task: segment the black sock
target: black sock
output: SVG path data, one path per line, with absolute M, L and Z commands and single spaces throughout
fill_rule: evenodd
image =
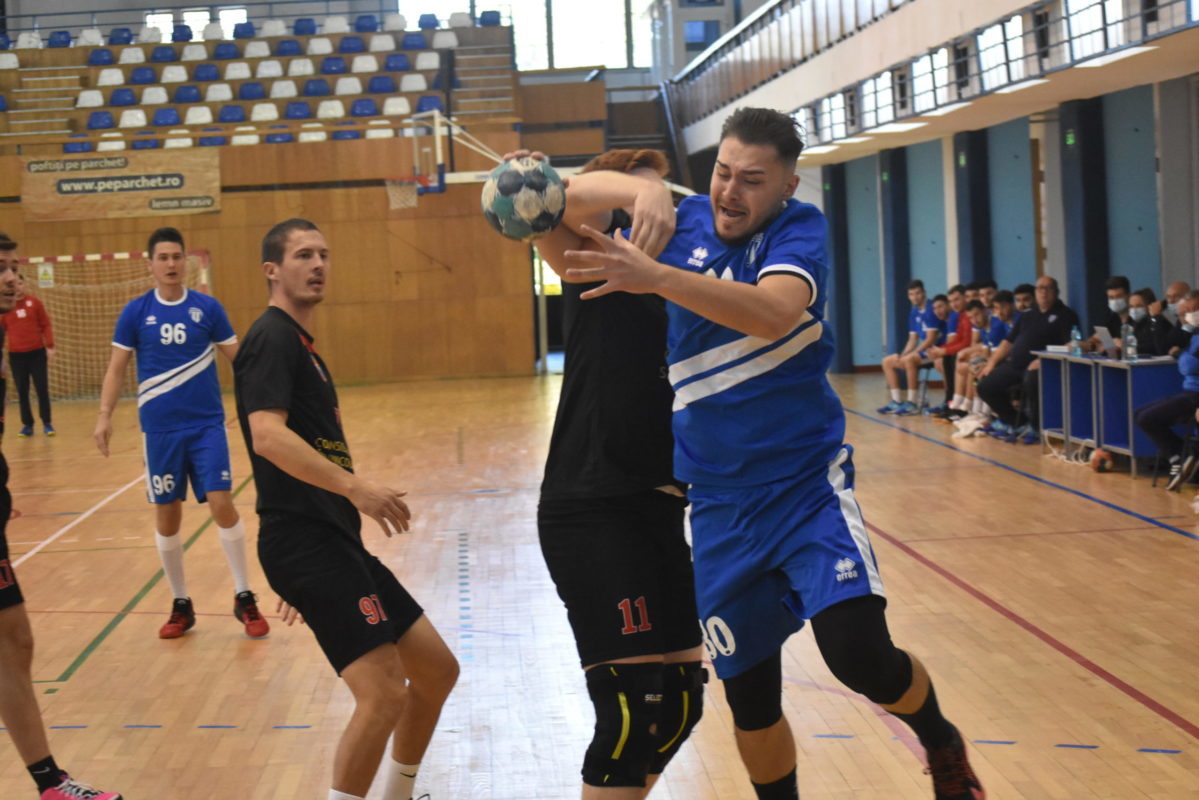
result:
M 750 781 L 759 800 L 798 800 L 799 796 L 797 784 L 797 768 L 793 768 L 791 772 L 778 780 L 765 784 L 761 784 Z
M 900 714 L 891 712 L 898 718 L 907 724 L 917 736 L 924 747 L 930 749 L 948 746 L 953 742 L 955 729 L 942 713 L 937 700 L 934 687 L 929 684 L 926 702 L 913 714 Z
M 37 784 L 40 793 L 58 786 L 62 781 L 65 774 L 55 762 L 52 756 L 47 756 L 46 758 L 26 767 Z

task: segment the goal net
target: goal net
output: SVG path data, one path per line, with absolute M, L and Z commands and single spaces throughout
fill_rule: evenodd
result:
M 116 321 L 122 309 L 129 301 L 154 287 L 143 252 L 23 258 L 22 269 L 26 290 L 44 303 L 53 327 L 56 351 L 49 367 L 50 395 L 56 399 L 98 398 L 112 350 L 111 343 Z M 188 288 L 207 293 L 209 289 L 209 256 L 206 250 L 188 251 L 185 284 Z M 133 394 L 136 389 L 136 372 L 130 368 L 126 373 L 122 394 Z M 9 399 L 15 399 L 15 386 L 9 380 Z

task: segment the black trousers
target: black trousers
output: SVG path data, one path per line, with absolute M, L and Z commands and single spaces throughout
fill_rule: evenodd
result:
M 1034 429 L 1039 429 L 1039 370 L 1020 370 L 1005 361 L 996 366 L 990 374 L 978 382 L 978 394 L 994 411 L 1002 422 L 1013 426 L 1020 425 L 1022 415 L 1011 405 L 1010 390 L 1016 386 L 1022 386 L 1023 391 L 1022 408 L 1023 416 Z
M 45 348 L 24 352 L 10 352 L 9 357 L 11 370 L 17 389 L 22 425 L 28 427 L 32 426 L 34 422 L 29 394 L 31 377 L 38 396 L 39 415 L 43 425 L 51 425 L 51 409 L 48 385 L 48 360 Z
M 1162 455 L 1168 458 L 1180 454 L 1182 449 L 1182 440 L 1172 429 L 1175 425 L 1191 421 L 1195 412 L 1199 407 L 1199 392 L 1185 391 L 1181 393 L 1153 401 L 1137 408 L 1134 413 L 1135 424 L 1153 441 Z
M 957 354 L 948 354 L 942 357 L 945 388 L 945 403 L 947 404 L 952 400 L 955 393 L 956 365 Z

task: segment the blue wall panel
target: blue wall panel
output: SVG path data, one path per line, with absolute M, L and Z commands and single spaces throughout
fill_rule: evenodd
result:
M 930 295 L 943 291 L 947 288 L 947 268 L 944 191 L 941 141 L 936 140 L 906 147 L 911 258 L 911 278 L 923 280 Z
M 1033 189 L 1033 167 L 1031 161 L 1029 120 L 1023 118 L 989 128 L 987 134 L 993 277 L 1001 288 L 1011 289 L 1019 283 L 1033 283 L 1036 278 L 1036 244 Z
M 1107 198 L 1108 237 L 1111 275 L 1127 275 L 1134 290 L 1149 285 L 1160 297 L 1162 284 L 1159 246 L 1153 90 L 1151 86 L 1141 86 L 1102 97 L 1103 109 Z
M 883 333 L 882 316 L 884 295 L 881 277 L 880 228 L 878 185 L 878 156 L 871 156 L 846 163 L 846 178 L 848 225 L 848 242 L 851 295 L 853 299 L 852 337 L 855 366 L 878 365 L 883 358 L 882 343 Z M 891 349 L 895 349 L 897 343 L 890 343 Z

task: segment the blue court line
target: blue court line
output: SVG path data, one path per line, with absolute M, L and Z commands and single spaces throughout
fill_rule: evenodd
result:
M 811 738 L 828 739 L 851 739 L 856 738 L 855 735 L 833 734 L 813 734 Z
M 1015 745 L 1017 741 L 1011 740 L 994 740 L 976 739 L 971 742 L 977 744 L 1000 745 Z
M 281 730 L 288 730 L 309 729 L 312 727 L 309 725 L 276 725 L 271 727 L 272 729 Z
M 1050 487 L 1063 491 L 1139 520 L 1153 526 L 1161 528 L 1199 542 L 1199 535 L 1164 523 L 1159 520 L 1098 498 L 1076 489 L 1071 488 L 1021 470 L 996 460 L 967 451 L 937 439 L 876 418 L 870 415 L 846 407 L 845 412 L 875 423 L 901 432 L 1014 473 Z
M 196 727 L 200 729 L 235 729 L 238 727 L 234 725 L 197 725 Z
M 52 730 L 60 730 L 81 729 L 85 729 L 89 726 L 85 725 L 56 725 L 48 727 Z
M 129 729 L 159 729 L 164 726 L 157 724 L 127 724 L 122 727 Z
M 1171 754 L 1179 754 L 1183 751 L 1175 749 L 1140 748 L 1136 752 L 1148 753 Z
M 1056 744 L 1053 746 L 1057 748 L 1074 749 L 1094 750 L 1100 747 L 1096 745 L 1070 744 Z

